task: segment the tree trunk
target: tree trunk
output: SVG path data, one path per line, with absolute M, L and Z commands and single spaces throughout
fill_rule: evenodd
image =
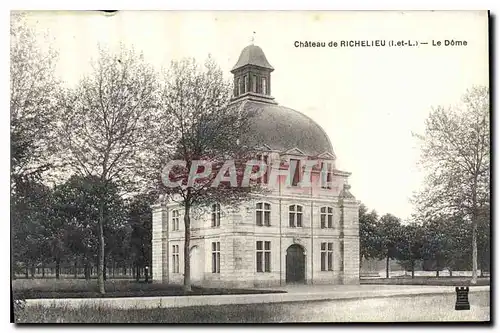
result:
M 386 262 L 386 278 L 389 278 L 389 261 L 390 259 L 387 253 Z
M 415 270 L 415 263 L 412 259 L 411 263 L 412 273 L 412 279 L 414 279 L 415 275 L 414 276 Z
M 100 294 L 105 294 L 104 275 L 104 260 L 105 252 L 104 228 L 104 199 L 101 198 L 100 203 L 99 211 L 98 230 L 99 245 L 98 248 L 98 286 Z
M 75 260 L 74 265 L 74 278 L 76 279 L 78 277 L 77 266 L 77 260 Z
M 140 280 L 140 269 L 139 264 L 136 263 L 135 267 L 136 277 L 136 282 L 139 282 Z
M 56 262 L 55 271 L 56 279 L 59 279 L 60 277 L 60 258 L 56 258 Z
M 32 263 L 31 268 L 31 278 L 34 279 L 35 277 L 35 265 L 36 264 Z
M 478 172 L 476 172 L 473 185 L 472 192 L 472 250 L 472 275 L 471 284 L 476 284 L 477 282 L 477 253 L 477 222 L 478 218 L 477 201 L 477 190 Z
M 188 292 L 192 291 L 191 285 L 190 272 L 190 204 L 187 199 L 185 202 L 184 221 L 185 230 L 184 243 L 184 292 Z
M 475 215 L 473 219 L 472 236 L 472 277 L 471 284 L 476 284 L 477 282 L 477 272 L 478 268 L 477 261 L 477 226 L 476 219 Z
M 440 256 L 441 255 L 437 254 L 435 256 L 436 263 L 436 267 L 435 269 L 436 273 L 436 277 L 439 277 L 440 265 Z
M 45 265 L 43 261 L 42 264 L 42 278 L 45 278 Z
M 108 271 L 107 273 L 108 269 L 107 260 L 104 260 L 103 278 L 105 282 L 107 279 L 107 277 L 108 273 L 107 275 Z
M 85 281 L 86 280 L 90 280 L 91 276 L 91 274 L 89 262 L 87 258 L 85 261 L 84 268 Z
M 25 270 L 25 278 L 28 279 L 29 277 L 29 265 L 30 264 L 26 263 Z

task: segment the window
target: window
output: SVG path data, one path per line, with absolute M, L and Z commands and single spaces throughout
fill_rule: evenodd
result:
M 220 273 L 220 242 L 212 242 L 212 273 Z
M 333 243 L 329 242 L 328 243 L 324 242 L 326 243 L 321 243 L 321 271 L 332 271 L 333 269 Z
M 172 230 L 175 231 L 179 230 L 179 226 L 180 214 L 179 210 L 173 210 L 172 213 Z
M 244 82 L 243 93 L 249 92 L 248 91 L 248 77 L 246 74 L 244 77 Z
M 172 272 L 175 273 L 179 273 L 179 245 L 173 245 L 172 250 Z
M 321 207 L 320 211 L 321 227 L 322 228 L 333 228 L 333 208 L 331 207 Z
M 257 272 L 271 272 L 270 263 L 271 258 L 270 241 L 257 241 L 256 244 L 256 258 Z
M 256 204 L 256 224 L 259 226 L 270 226 L 270 204 L 268 203 L 263 203 L 261 202 Z
M 221 215 L 220 210 L 220 204 L 217 203 L 212 205 L 212 213 L 211 215 L 212 227 L 216 227 L 220 226 L 220 219 Z
M 300 180 L 300 171 L 301 167 L 300 164 L 300 160 L 296 159 L 290 159 L 290 172 L 292 172 L 293 165 L 294 166 L 295 166 L 292 183 L 292 186 L 297 186 Z
M 265 165 L 266 171 L 263 176 L 258 179 L 258 182 L 262 184 L 267 184 L 268 182 L 268 172 L 271 172 L 269 171 L 268 160 L 268 155 L 257 155 L 257 159 L 262 163 Z
M 290 205 L 289 208 L 289 226 L 292 227 L 302 227 L 302 206 L 298 205 Z
M 256 75 L 253 75 L 252 78 L 252 92 L 257 92 L 257 79 Z
M 238 78 L 236 83 L 237 95 L 240 95 L 241 93 L 241 80 L 242 79 Z
M 263 77 L 262 80 L 262 94 L 267 94 L 267 82 L 265 77 Z
M 332 166 L 330 163 L 322 162 L 321 169 L 321 187 L 324 189 L 331 189 L 332 175 Z

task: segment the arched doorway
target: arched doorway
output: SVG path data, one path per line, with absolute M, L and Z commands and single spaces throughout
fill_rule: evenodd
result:
M 302 246 L 297 244 L 293 244 L 287 249 L 286 256 L 286 283 L 305 283 L 305 252 Z
M 202 269 L 200 252 L 199 247 L 195 245 L 195 246 L 191 247 L 190 252 L 190 273 L 191 283 L 195 284 L 201 282 L 203 273 Z

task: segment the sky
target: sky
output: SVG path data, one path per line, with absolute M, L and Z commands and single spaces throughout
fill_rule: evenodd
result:
M 380 214 L 391 213 L 403 219 L 410 218 L 413 208 L 409 200 L 422 185 L 423 173 L 417 166 L 419 155 L 418 142 L 411 133 L 423 133 L 425 120 L 432 107 L 456 105 L 466 90 L 474 85 L 488 85 L 488 40 L 487 12 L 436 12 L 421 11 L 409 12 L 360 11 L 352 12 L 208 12 L 122 11 L 110 17 L 97 12 L 55 12 L 48 11 L 31 14 L 29 23 L 48 33 L 55 49 L 59 51 L 58 75 L 69 85 L 74 85 L 90 68 L 90 60 L 96 57 L 98 44 L 114 48 L 121 43 L 143 52 L 146 60 L 157 68 L 168 67 L 170 61 L 192 56 L 202 63 L 210 54 L 230 78 L 230 70 L 237 61 L 242 49 L 250 43 L 255 31 L 254 43 L 262 48 L 268 60 L 275 70 L 272 74 L 272 94 L 279 104 L 302 112 L 320 124 L 331 140 L 339 169 L 350 172 L 351 192 L 370 209 L 374 209 Z M 343 40 L 375 41 L 382 40 L 429 42 L 427 45 L 397 47 L 301 48 L 295 47 L 295 41 L 327 42 Z M 445 40 L 466 41 L 466 46 L 432 46 Z

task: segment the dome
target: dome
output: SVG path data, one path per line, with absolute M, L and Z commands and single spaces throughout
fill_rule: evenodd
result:
M 241 110 L 252 113 L 254 116 L 248 138 L 243 139 L 244 143 L 250 146 L 259 147 L 266 145 L 272 150 L 285 151 L 297 148 L 305 154 L 309 156 L 317 156 L 326 152 L 334 154 L 330 140 L 322 128 L 315 122 L 305 115 L 292 109 L 275 104 L 250 100 L 243 100 L 241 106 Z
M 243 49 L 238 60 L 236 64 L 231 71 L 232 72 L 238 69 L 247 65 L 252 65 L 271 70 L 275 70 L 269 63 L 263 51 L 259 46 L 253 45 L 249 45 Z
M 250 147 L 268 147 L 272 150 L 284 152 L 297 148 L 307 156 L 317 156 L 326 152 L 334 155 L 329 138 L 321 127 L 306 115 L 292 109 L 279 105 L 271 95 L 271 73 L 274 69 L 268 62 L 262 49 L 258 46 L 252 44 L 243 49 L 237 62 L 231 71 L 234 75 L 234 94 L 232 100 L 232 104 L 240 108 L 240 112 L 248 112 L 253 116 L 252 124 L 247 138 L 242 138 L 242 143 Z

